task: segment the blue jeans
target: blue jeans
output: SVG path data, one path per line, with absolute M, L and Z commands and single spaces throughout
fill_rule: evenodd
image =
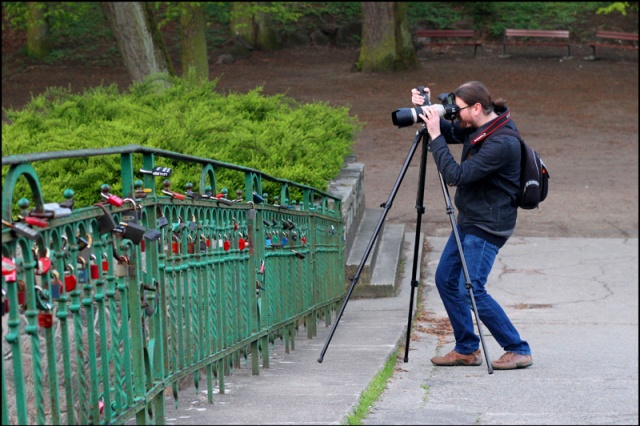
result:
M 519 334 L 502 308 L 486 291 L 485 286 L 498 251 L 498 247 L 476 236 L 458 232 L 461 242 L 478 314 L 481 321 L 504 350 L 510 352 L 526 355 L 531 355 L 531 350 L 528 343 L 520 338 Z M 452 326 L 456 343 L 454 350 L 461 354 L 470 354 L 479 348 L 480 338 L 475 334 L 471 308 L 471 302 L 454 233 L 452 232 L 443 251 L 435 276 L 436 285 Z

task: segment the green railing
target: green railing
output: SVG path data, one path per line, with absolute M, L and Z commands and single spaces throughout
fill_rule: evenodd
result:
M 2 424 L 121 424 L 134 417 L 139 424 L 165 424 L 165 389 L 171 388 L 177 405 L 180 383 L 188 376 L 199 389 L 201 374 L 212 402 L 215 385 L 224 393 L 224 378 L 246 358 L 255 374 L 269 366 L 269 346 L 275 337 L 284 339 L 287 352 L 300 325 L 305 325 L 309 339 L 316 335 L 316 320 L 323 319 L 327 325 L 345 294 L 343 229 L 340 200 L 322 191 L 239 166 L 135 145 L 116 148 L 57 152 L 3 157 L 2 165 L 9 168 L 3 181 L 2 282 Z M 45 219 L 44 227 L 39 227 L 33 215 L 43 211 L 44 198 L 33 162 L 102 155 L 121 155 L 123 205 L 96 198 L 97 205 L 73 208 L 70 214 L 61 205 L 56 218 Z M 167 158 L 201 165 L 200 188 L 211 187 L 213 195 L 191 193 L 188 197 L 155 187 L 158 176 L 141 175 L 146 192 L 137 189 L 133 178 L 141 172 L 133 168 L 135 154 L 142 156 L 143 170 L 153 170 L 157 159 Z M 244 198 L 232 202 L 216 198 L 215 171 L 221 168 L 235 170 L 245 174 Z M 26 179 L 31 189 L 35 213 L 23 212 L 21 222 L 14 217 L 14 189 L 19 179 Z M 280 185 L 279 205 L 261 200 L 263 179 Z M 304 194 L 298 205 L 286 205 L 291 187 Z

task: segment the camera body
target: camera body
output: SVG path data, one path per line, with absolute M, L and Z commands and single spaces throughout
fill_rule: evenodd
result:
M 392 112 L 392 123 L 399 128 L 410 126 L 418 122 L 425 122 L 418 116 L 423 113 L 421 106 L 413 108 L 404 108 L 398 109 Z M 455 103 L 455 95 L 452 93 L 443 93 L 437 96 L 442 105 L 434 105 L 438 112 L 439 116 L 451 121 L 455 120 L 460 110 L 458 106 Z M 424 86 L 419 86 L 418 89 L 421 95 L 424 97 L 425 101 L 424 105 L 431 105 L 429 97 L 424 91 Z

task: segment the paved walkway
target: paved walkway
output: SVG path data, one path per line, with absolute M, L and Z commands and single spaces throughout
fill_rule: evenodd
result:
M 417 319 L 407 364 L 403 361 L 408 315 L 414 235 L 408 233 L 401 293 L 394 298 L 350 300 L 321 364 L 317 361 L 330 329 L 320 326 L 315 339 L 307 339 L 303 328 L 298 334 L 294 351 L 286 354 L 282 343 L 276 341 L 271 351 L 271 367 L 252 377 L 249 363 L 237 369 L 226 380 L 226 394 L 215 394 L 213 404 L 206 403 L 206 389 L 196 396 L 194 388 L 181 391 L 178 410 L 174 408 L 172 398 L 167 398 L 167 424 L 343 424 L 357 404 L 361 394 L 399 345 L 401 349 L 396 371 L 387 388 L 363 424 L 638 424 L 638 239 L 592 239 L 512 238 L 500 253 L 490 279 L 489 291 L 503 306 L 522 335 L 532 345 L 534 365 L 524 370 L 488 372 L 485 362 L 481 367 L 434 367 L 429 361 L 432 356 L 448 352 L 453 346 L 451 335 L 437 336 L 437 322 Z M 433 275 L 445 238 L 428 238 L 429 250 L 422 280 L 424 305 L 432 319 L 445 317 L 444 310 L 434 286 Z M 503 352 L 483 326 L 489 357 L 496 360 Z

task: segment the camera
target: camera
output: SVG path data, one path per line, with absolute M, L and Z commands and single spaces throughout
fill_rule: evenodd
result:
M 421 107 L 417 107 L 413 108 L 404 108 L 398 109 L 392 112 L 392 123 L 399 128 L 410 126 L 418 122 L 418 121 L 425 123 L 418 115 L 424 113 Z M 455 103 L 455 95 L 452 93 L 443 93 L 437 96 L 442 105 L 435 105 L 438 112 L 439 116 L 452 121 L 456 118 L 460 110 L 458 106 Z M 421 95 L 425 98 L 425 102 L 423 105 L 431 105 L 430 103 L 429 96 L 425 94 L 423 86 L 419 86 L 418 89 Z

